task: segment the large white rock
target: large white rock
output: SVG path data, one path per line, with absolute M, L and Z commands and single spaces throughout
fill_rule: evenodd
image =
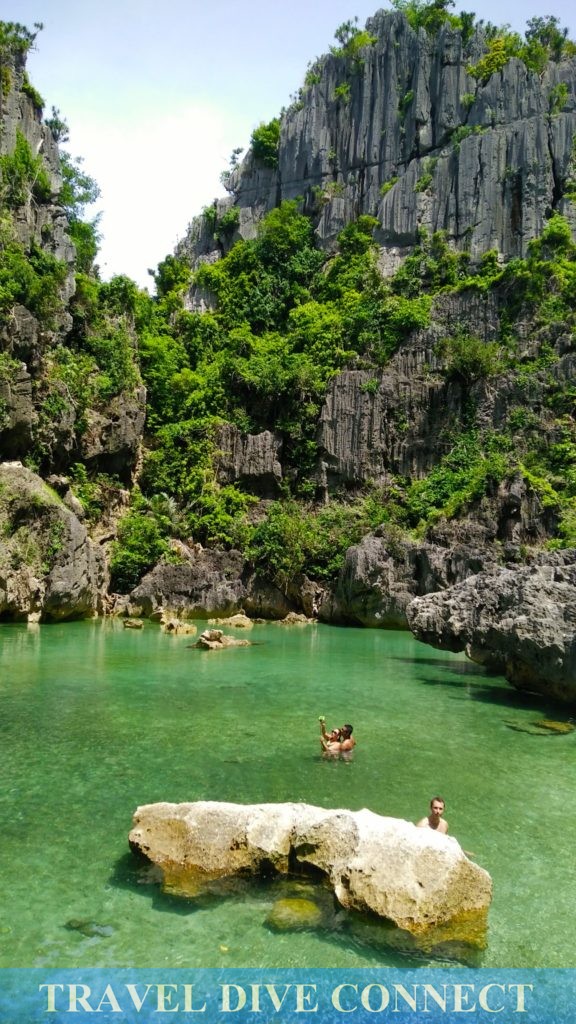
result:
M 166 886 L 192 891 L 203 881 L 239 872 L 258 873 L 272 870 L 282 873 L 309 868 L 321 869 L 332 883 L 337 899 L 346 908 L 373 912 L 416 934 L 441 924 L 469 919 L 471 930 L 477 930 L 479 920 L 485 918 L 491 899 L 492 883 L 488 872 L 469 860 L 455 839 L 400 819 L 378 816 L 369 810 L 324 809 L 300 803 L 246 805 L 203 801 L 183 804 L 158 803 L 137 807 L 129 838 L 131 845 L 163 869 Z

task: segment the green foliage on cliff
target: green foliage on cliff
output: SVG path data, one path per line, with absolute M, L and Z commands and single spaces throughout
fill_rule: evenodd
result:
M 238 547 L 286 592 L 302 572 L 318 580 L 335 579 L 347 548 L 376 526 L 397 537 L 401 531 L 423 532 L 440 518 L 456 518 L 495 493 L 503 478 L 519 472 L 558 525 L 556 545 L 576 541 L 576 398 L 558 366 L 561 346 L 570 347 L 576 334 L 576 250 L 568 223 L 555 213 L 524 258 L 503 263 L 494 251 L 473 268 L 468 253 L 455 250 L 442 232 L 425 233 L 392 278 L 382 278 L 375 235 L 381 224 L 363 215 L 342 230 L 329 253 L 318 246 L 314 229 L 321 203 L 338 196 L 342 177 L 309 190 L 305 199 L 282 202 L 262 219 L 256 237 L 231 244 L 241 213 L 234 205 L 219 216 L 217 203 L 205 209 L 204 218 L 224 255 L 193 270 L 181 256 L 167 256 L 154 273 L 156 296 L 151 298 L 123 275 L 102 284 L 97 270 L 98 218 L 86 220 L 86 209 L 98 198 L 98 189 L 79 161 L 62 154 L 63 185 L 59 196 L 76 249 L 76 292 L 70 304 L 73 329 L 56 337 L 42 355 L 42 373 L 34 382 L 38 419 L 34 429 L 32 463 L 48 471 L 61 458 L 62 436 L 71 450 L 73 484 L 93 524 L 113 502 L 120 483 L 76 461 L 93 414 L 106 411 L 113 399 L 143 382 L 147 391 L 147 416 L 141 475 L 112 551 L 113 589 L 128 592 L 159 559 L 171 560 L 170 538 L 193 539 L 206 544 Z M 430 326 L 436 298 L 465 293 L 478 303 L 489 296 L 500 311 L 501 336 L 489 342 L 472 326 L 447 321 L 425 340 L 426 354 L 415 352 L 415 374 L 451 384 L 455 415 L 437 442 L 438 462 L 425 477 L 389 480 L 384 490 L 366 481 L 363 488 L 330 494 L 328 504 L 316 504 L 319 417 L 330 380 L 343 369 L 363 370 L 358 392 L 367 414 L 381 408 L 391 448 L 404 445 L 413 427 L 409 400 L 385 407 L 381 370 L 409 336 Z M 67 270 L 37 241 L 25 250 L 13 232 L 20 206 L 51 201 L 50 178 L 22 135 L 13 153 L 0 158 L 3 217 L 0 223 L 0 323 L 7 325 L 17 304 L 28 308 L 46 331 L 58 325 Z M 252 514 L 257 499 L 239 484 L 222 484 L 218 475 L 222 424 L 232 424 L 243 432 L 275 431 L 282 437 L 283 496 Z M 484 25 L 487 51 L 471 71 L 483 83 L 513 55 L 535 70 L 571 54 L 566 32 L 553 18 L 532 20 L 525 38 Z M 414 28 L 436 33 L 444 24 L 470 35 L 475 16 L 452 14 L 452 0 L 393 0 Z M 253 159 L 272 169 L 278 165 L 280 120 L 256 128 L 251 139 Z M 374 40 L 348 21 L 338 29 L 336 55 L 361 66 L 363 49 Z M 477 416 L 478 403 L 501 380 L 510 416 L 497 430 Z M 561 83 L 549 91 L 549 118 L 555 117 L 567 99 Z M 212 308 L 203 314 L 186 308 L 189 289 L 200 292 Z M 417 191 L 431 186 L 434 164 L 425 162 Z M 451 135 L 454 151 L 476 127 L 462 126 Z M 55 111 L 49 128 L 63 137 L 66 124 Z M 352 93 L 348 79 L 335 89 L 342 100 Z M 4 359 L 0 374 L 14 374 L 16 364 Z M 530 323 L 529 358 L 526 354 L 525 323 Z M 0 426 L 6 425 L 7 410 L 0 407 Z M 569 193 L 571 169 L 566 170 L 565 194 Z M 396 180 L 395 176 L 381 188 L 383 196 Z M 415 98 L 408 89 L 403 108 Z
M 488 81 L 493 74 L 499 72 L 511 58 L 515 57 L 523 61 L 530 70 L 540 74 L 548 61 L 558 61 L 576 56 L 576 45 L 568 37 L 568 30 L 561 27 L 558 18 L 551 16 L 545 17 L 533 17 L 528 23 L 524 39 L 520 34 L 510 31 L 508 26 L 492 30 L 488 33 L 486 53 L 477 63 L 468 67 L 467 72 L 484 84 Z
M 3 204 L 12 209 L 25 204 L 33 199 L 39 202 L 45 202 L 49 200 L 52 192 L 50 180 L 41 155 L 34 156 L 27 140 L 20 130 L 17 130 L 14 150 L 0 157 L 0 197 Z
M 67 266 L 33 243 L 28 250 L 18 241 L 10 218 L 6 216 L 0 220 L 0 324 L 9 320 L 15 303 L 24 306 L 35 315 L 44 327 L 50 329 L 54 324 L 54 318 L 63 308 L 61 289 L 67 273 Z
M 43 30 L 43 24 L 39 22 L 34 24 L 35 32 L 29 29 L 21 23 L 0 21 L 0 63 L 12 57 L 16 57 L 23 58 L 33 45 L 39 31 Z
M 251 139 L 251 146 L 254 157 L 267 167 L 274 168 L 278 167 L 278 155 L 280 132 L 280 122 L 279 117 L 271 120 L 268 124 L 262 123 L 252 132 Z

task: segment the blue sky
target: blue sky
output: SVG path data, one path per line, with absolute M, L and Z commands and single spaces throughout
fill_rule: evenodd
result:
M 45 23 L 27 62 L 31 80 L 46 100 L 46 114 L 54 104 L 70 124 L 69 152 L 83 157 L 85 169 L 99 182 L 102 194 L 96 208 L 102 211 L 100 263 L 103 277 L 125 272 L 143 286 L 152 283 L 146 269 L 154 268 L 184 234 L 189 220 L 222 191 L 219 179 L 235 146 L 247 147 L 253 127 L 276 116 L 302 82 L 307 63 L 330 48 L 337 25 L 357 14 L 361 24 L 386 2 L 356 0 L 163 0 L 99 0 L 96 4 L 72 0 L 3 0 L 1 18 L 26 24 Z M 555 14 L 576 39 L 576 5 L 570 0 L 507 0 L 466 0 L 455 9 L 475 10 L 477 17 L 522 30 L 530 16 Z

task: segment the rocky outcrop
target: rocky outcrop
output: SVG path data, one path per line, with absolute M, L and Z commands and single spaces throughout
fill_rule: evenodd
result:
M 89 538 L 84 526 L 53 490 L 48 487 L 36 474 L 17 463 L 0 463 L 0 529 L 3 539 L 0 555 L 0 618 L 33 621 L 52 621 L 90 617 L 101 612 L 107 581 L 103 552 Z
M 169 618 L 165 621 L 163 621 L 161 625 L 162 631 L 168 635 L 174 636 L 183 635 L 194 635 L 197 631 L 197 626 L 190 622 L 183 622 L 174 618 Z
M 27 370 L 25 363 L 15 364 L 13 372 L 4 379 L 0 378 L 0 430 L 2 434 L 2 453 L 5 459 L 12 459 L 28 449 L 32 434 L 32 427 L 38 418 L 33 403 L 31 377 Z
M 484 83 L 468 72 L 487 49 L 481 28 L 465 43 L 460 32 L 445 24 L 435 36 L 412 29 L 402 13 L 379 11 L 365 26 L 375 41 L 353 56 L 342 53 L 322 57 L 315 63 L 298 99 L 282 116 L 278 169 L 264 168 L 251 151 L 230 175 L 226 186 L 239 210 L 238 236 L 252 238 L 261 216 L 282 200 L 305 196 L 305 210 L 316 216 L 318 237 L 328 247 L 342 228 L 361 213 L 378 217 L 379 239 L 385 253 L 392 255 L 418 243 L 418 230 L 444 231 L 456 247 L 469 251 L 473 260 L 493 247 L 507 257 L 526 254 L 528 241 L 540 234 L 549 210 L 558 209 L 576 225 L 574 205 L 559 198 L 569 172 L 576 121 L 576 60 L 548 64 L 541 76 L 528 70 L 522 62 L 514 58 Z M 197 260 L 219 256 L 212 234 L 195 222 L 180 249 Z M 559 111 L 554 100 L 562 83 L 567 90 Z
M 68 235 L 68 223 L 64 212 L 57 200 L 62 184 L 58 147 L 48 126 L 42 123 L 41 112 L 27 91 L 23 88 L 25 77 L 25 59 L 21 53 L 12 54 L 7 46 L 1 55 L 5 73 L 1 87 L 0 120 L 0 155 L 14 153 L 18 132 L 24 137 L 34 155 L 41 154 L 44 168 L 49 178 L 51 196 L 45 196 L 42 202 L 35 201 L 31 190 L 27 200 L 20 205 L 13 222 L 16 238 L 27 248 L 33 243 L 67 265 L 68 271 L 62 285 L 61 294 L 64 305 L 55 316 L 54 330 L 70 327 L 71 319 L 65 304 L 75 291 L 74 274 L 75 249 Z
M 190 549 L 188 558 L 179 564 L 158 564 L 130 594 L 128 605 L 130 615 L 141 615 L 149 617 L 160 612 L 182 619 L 205 618 L 215 615 L 223 617 L 235 614 L 242 606 L 247 591 L 243 578 L 245 564 L 242 555 L 237 551 L 208 550 L 198 545 Z
M 512 411 L 526 405 L 526 383 L 515 373 L 501 373 L 496 380 L 485 377 L 467 380 L 451 370 L 442 351 L 442 341 L 460 331 L 486 342 L 495 342 L 503 329 L 498 292 L 485 296 L 467 293 L 437 297 L 432 307 L 430 327 L 410 333 L 381 371 L 347 370 L 335 376 L 329 384 L 319 418 L 316 442 L 318 447 L 317 483 L 324 496 L 344 485 L 358 487 L 370 482 L 383 485 L 395 477 L 423 478 L 453 446 L 455 425 L 466 421 L 466 410 L 473 407 L 475 429 L 504 431 Z M 548 431 L 553 432 L 554 419 L 546 409 L 548 396 L 576 372 L 576 358 L 571 337 L 551 339 L 559 357 L 549 370 L 531 374 L 531 410 L 548 420 Z M 536 359 L 541 340 L 528 319 L 518 324 L 518 359 Z
M 552 564 L 500 570 L 490 574 L 481 573 L 446 591 L 415 599 L 407 610 L 409 625 L 417 638 L 436 647 L 456 651 L 466 650 L 471 659 L 505 675 L 514 686 L 571 704 L 576 704 L 576 550 L 551 557 Z
M 132 392 L 124 392 L 114 397 L 106 407 L 100 410 L 90 410 L 87 416 L 87 429 L 82 435 L 80 443 L 82 458 L 90 469 L 116 476 L 125 483 L 129 483 L 132 478 L 142 437 L 146 413 L 146 388 L 139 386 Z
M 208 619 L 209 625 L 219 626 L 223 625 L 241 629 L 251 629 L 253 626 L 253 621 L 246 615 L 242 611 L 231 616 L 224 618 Z
M 205 549 L 199 544 L 187 545 L 178 543 L 179 564 L 159 563 L 145 576 L 127 598 L 118 598 L 115 609 L 117 614 L 140 615 L 151 618 L 172 617 L 180 619 L 213 618 L 223 619 L 245 613 L 254 618 L 281 619 L 300 605 L 297 592 L 287 596 L 270 582 L 256 574 L 240 552 L 233 550 Z
M 485 918 L 491 899 L 491 879 L 487 872 L 467 859 L 456 840 L 402 820 L 379 816 L 370 811 L 328 810 L 303 804 L 275 804 L 245 805 L 211 802 L 177 804 L 159 803 L 142 806 L 135 811 L 129 844 L 163 869 L 165 884 L 170 890 L 191 894 L 210 879 L 236 874 L 281 873 L 310 870 L 323 873 L 333 885 L 336 898 L 344 908 L 373 912 L 416 934 L 444 922 L 460 923 Z
M 406 628 L 407 610 L 414 598 L 448 589 L 483 571 L 486 575 L 499 571 L 503 562 L 521 562 L 522 545 L 539 543 L 546 537 L 545 526 L 553 511 L 543 507 L 541 500 L 519 473 L 494 487 L 494 493 L 475 503 L 463 520 L 440 520 L 430 529 L 425 540 L 415 541 L 397 527 L 383 526 L 347 550 L 343 567 L 332 591 L 324 592 L 318 618 L 324 621 L 387 628 Z
M 282 469 L 280 461 L 282 438 L 280 434 L 266 431 L 256 435 L 242 433 L 233 424 L 224 424 L 218 428 L 216 440 L 217 453 L 215 461 L 215 468 L 218 481 L 223 484 L 239 483 L 252 493 L 264 498 L 277 497 L 282 477 Z
M 245 639 L 241 639 L 223 633 L 223 631 L 218 629 L 206 629 L 200 636 L 194 646 L 195 648 L 213 651 L 217 650 L 221 650 L 232 647 L 240 647 L 250 646 L 251 642 Z

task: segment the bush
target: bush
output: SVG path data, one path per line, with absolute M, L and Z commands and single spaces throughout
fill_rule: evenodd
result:
M 146 511 L 136 507 L 129 511 L 119 524 L 117 540 L 112 543 L 111 550 L 110 568 L 111 574 L 111 589 L 118 593 L 127 594 L 134 588 L 145 573 L 149 571 L 169 550 L 168 542 L 163 535 L 156 519 Z
M 29 143 L 21 131 L 17 128 L 14 152 L 0 156 L 1 194 L 7 207 L 14 208 L 24 205 L 33 198 L 40 202 L 48 201 L 52 194 L 50 179 L 41 155 L 33 156 Z
M 254 157 L 265 166 L 271 168 L 276 168 L 278 165 L 278 158 L 280 131 L 280 122 L 279 118 L 275 118 L 267 124 L 262 123 L 252 132 L 251 139 L 251 146 Z
M 479 379 L 490 377 L 503 372 L 504 368 L 500 347 L 497 343 L 487 342 L 475 337 L 465 334 L 459 334 L 455 336 L 443 339 L 437 346 L 437 354 L 445 360 L 447 375 L 461 378 L 465 383 L 470 384 Z

